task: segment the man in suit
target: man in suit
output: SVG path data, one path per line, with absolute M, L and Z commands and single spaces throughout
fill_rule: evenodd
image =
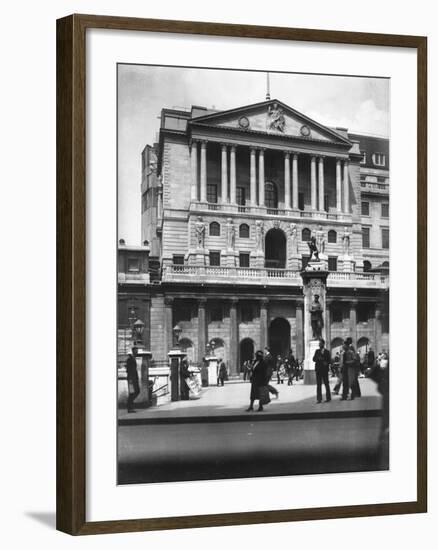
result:
M 128 391 L 127 412 L 132 413 L 136 412 L 134 408 L 134 402 L 140 392 L 139 381 L 136 358 L 137 352 L 137 347 L 132 347 L 132 353 L 129 353 L 126 362 L 126 370 L 128 386 Z
M 263 405 L 260 400 L 260 388 L 267 386 L 269 379 L 267 370 L 267 366 L 264 360 L 263 356 L 263 352 L 260 350 L 256 352 L 255 362 L 254 360 L 251 382 L 250 403 L 247 411 L 253 411 L 254 400 L 259 400 L 259 404 L 258 411 L 263 411 Z
M 272 376 L 275 366 L 275 360 L 271 353 L 269 348 L 265 346 L 265 354 L 264 361 L 266 365 L 267 372 L 268 378 L 268 389 L 269 393 L 273 394 L 278 399 L 279 395 L 279 391 L 270 384 L 269 383 L 270 380 Z
M 319 349 L 316 350 L 313 359 L 315 363 L 315 367 L 317 384 L 317 402 L 319 405 L 322 401 L 322 382 L 325 386 L 326 396 L 326 402 L 331 401 L 331 396 L 329 382 L 330 352 L 325 348 L 325 341 L 322 339 L 320 339 L 319 344 Z

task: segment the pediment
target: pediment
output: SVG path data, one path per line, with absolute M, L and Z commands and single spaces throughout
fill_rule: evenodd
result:
M 237 130 L 244 132 L 255 132 L 302 139 L 307 140 L 315 140 L 330 143 L 336 143 L 351 144 L 348 139 L 331 129 L 324 126 L 277 100 L 270 100 L 262 103 L 216 113 L 192 119 L 191 124 Z

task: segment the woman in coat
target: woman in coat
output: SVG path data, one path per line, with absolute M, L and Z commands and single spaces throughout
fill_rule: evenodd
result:
M 253 367 L 251 382 L 250 403 L 247 411 L 253 411 L 254 400 L 259 400 L 259 404 L 258 411 L 263 411 L 263 405 L 260 400 L 260 388 L 267 386 L 269 379 L 267 366 L 263 358 L 263 351 L 257 351 Z

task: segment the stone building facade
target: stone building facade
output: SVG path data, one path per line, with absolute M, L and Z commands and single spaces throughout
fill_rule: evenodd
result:
M 164 362 L 173 343 L 173 328 L 177 323 L 181 329 L 180 343 L 193 363 L 199 363 L 205 355 L 207 344 L 213 344 L 217 355 L 224 358 L 232 375 L 239 375 L 242 363 L 257 349 L 270 346 L 274 354 L 286 354 L 290 347 L 298 358 L 303 358 L 303 292 L 300 272 L 309 258 L 308 242 L 312 234 L 317 240 L 323 261 L 328 269 L 326 310 L 324 319 L 328 345 L 334 354 L 346 336 L 350 336 L 363 355 L 371 344 L 376 351 L 389 349 L 388 311 L 389 260 L 389 140 L 349 133 L 346 128 L 328 128 L 277 100 L 267 101 L 226 111 L 214 111 L 194 106 L 189 110 L 162 109 L 158 142 L 145 148 L 142 154 L 142 240 L 146 245 L 142 253 L 148 257 L 150 281 L 140 286 L 130 285 L 119 276 L 119 319 L 126 321 L 136 299 L 147 324 L 147 336 L 153 361 Z

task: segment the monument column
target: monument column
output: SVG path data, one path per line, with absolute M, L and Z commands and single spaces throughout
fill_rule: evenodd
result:
M 207 334 L 206 315 L 206 299 L 201 297 L 198 301 L 198 362 L 201 363 L 202 359 L 206 353 Z
M 312 210 L 317 210 L 317 191 L 316 170 L 316 160 L 315 156 L 312 156 L 311 159 L 311 206 Z
M 330 307 L 331 303 L 326 301 L 326 308 L 324 321 L 325 327 L 325 333 L 326 347 L 330 352 L 331 334 L 331 316 Z
M 285 198 L 285 209 L 291 209 L 290 184 L 290 152 L 284 152 L 284 176 Z
M 341 190 L 341 160 L 337 158 L 336 163 L 336 209 L 339 214 L 342 210 L 342 203 L 341 199 L 342 195 Z
M 356 350 L 357 344 L 357 307 L 358 303 L 357 300 L 352 300 L 350 303 L 350 333 L 353 343 L 353 345 Z
M 165 296 L 164 299 L 164 307 L 165 341 L 166 348 L 165 351 L 166 355 L 173 347 L 173 304 L 174 300 L 173 297 Z
M 292 203 L 293 209 L 298 209 L 298 154 L 294 153 L 293 155 L 292 170 Z
M 236 201 L 236 146 L 231 144 L 230 149 L 230 203 L 235 205 Z
M 296 303 L 296 345 L 295 356 L 298 361 L 304 359 L 303 332 L 303 305 L 304 305 L 302 301 Z
M 260 349 L 264 349 L 267 345 L 268 339 L 268 310 L 267 312 L 268 304 L 268 299 L 264 298 L 260 302 Z
M 255 148 L 251 147 L 250 150 L 250 202 L 251 206 L 255 206 L 257 203 L 257 199 L 256 170 L 256 152 Z
M 227 162 L 227 144 L 221 144 L 221 203 L 225 203 L 228 202 L 228 176 L 227 171 L 228 173 Z
M 260 206 L 264 206 L 265 202 L 265 186 L 264 163 L 264 149 L 260 149 L 259 152 L 259 204 Z
M 348 161 L 344 161 L 344 171 L 343 184 L 344 190 L 343 188 L 344 194 L 344 213 L 348 213 L 350 212 L 349 201 L 350 203 L 349 196 L 349 165 Z
M 319 185 L 319 210 L 321 211 L 325 211 L 324 204 L 325 187 L 324 180 L 324 159 L 323 157 L 319 157 L 319 171 L 318 175 Z
M 230 352 L 229 356 L 230 374 L 233 376 L 239 376 L 238 355 L 238 334 L 237 311 L 237 307 L 238 299 L 232 298 L 230 304 Z
M 192 171 L 191 192 L 191 201 L 197 201 L 198 199 L 198 161 L 197 163 L 198 157 L 198 142 L 193 139 L 191 146 L 191 167 Z
M 200 202 L 207 202 L 207 144 L 206 140 L 201 142 L 200 177 Z

